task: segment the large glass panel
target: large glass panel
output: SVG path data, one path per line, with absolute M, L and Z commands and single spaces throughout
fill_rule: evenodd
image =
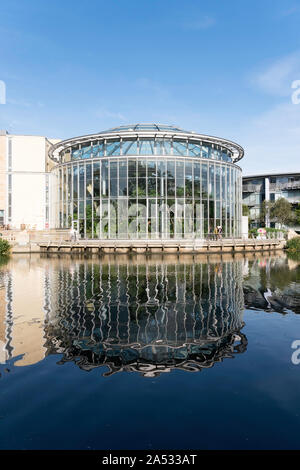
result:
M 128 213 L 127 199 L 118 199 L 118 238 L 122 239 L 126 239 L 128 237 L 127 233 Z
M 179 197 L 184 197 L 184 161 L 177 161 L 176 164 L 176 196 Z
M 125 161 L 119 161 L 119 196 L 127 196 L 127 162 Z
M 137 221 L 137 226 L 138 238 L 146 238 L 147 236 L 147 204 L 146 199 L 139 199 L 138 203 L 137 214 L 138 214 Z
M 187 142 L 182 140 L 174 140 L 173 143 L 173 154 L 176 155 L 186 156 L 187 152 Z
M 101 168 L 101 193 L 102 197 L 107 197 L 108 195 L 108 162 L 109 161 L 105 160 L 100 163 L 102 163 Z
M 137 145 L 137 140 L 135 139 L 124 139 L 122 143 L 122 155 L 137 155 L 138 151 L 137 153 L 138 148 Z
M 84 164 L 80 164 L 82 165 L 79 165 L 79 197 L 80 199 L 84 199 L 85 195 L 85 185 L 84 178 L 85 168 Z
M 80 158 L 81 158 L 81 148 L 80 150 L 79 145 L 75 145 L 77 146 L 72 147 L 72 160 L 76 160 Z
M 164 155 L 164 143 L 163 139 L 159 139 L 159 137 L 155 142 L 155 151 L 156 155 Z
M 207 163 L 202 163 L 201 166 L 201 172 L 202 176 L 201 180 L 202 188 L 202 199 L 207 199 L 208 195 L 208 167 Z
M 137 182 L 136 178 L 128 178 L 128 196 L 135 196 L 136 198 L 137 192 Z
M 100 200 L 98 199 L 94 199 L 93 202 L 93 218 L 95 219 L 96 217 L 100 217 Z
M 202 157 L 205 158 L 210 158 L 211 151 L 211 147 L 207 144 L 203 144 L 205 145 L 202 145 Z
M 154 155 L 154 139 L 145 139 L 141 138 L 139 142 L 139 154 L 142 155 Z
M 92 178 L 92 165 L 91 163 L 87 163 L 86 166 L 86 198 L 92 198 L 93 193 Z
M 83 144 L 82 147 L 82 152 L 81 157 L 82 159 L 86 159 L 91 158 L 91 155 L 92 151 L 90 143 L 86 144 Z
M 214 199 L 215 197 L 215 173 L 214 166 L 215 165 L 211 164 L 209 166 L 209 195 L 211 199 Z
M 73 167 L 73 199 L 77 199 L 78 197 L 78 169 L 77 165 Z
M 188 144 L 188 155 L 191 156 L 200 156 L 201 152 L 201 148 L 200 143 L 195 142 L 191 141 L 189 141 Z
M 110 196 L 114 197 L 118 196 L 118 162 L 116 161 L 111 161 L 110 164 Z
M 67 169 L 68 175 L 68 179 L 67 192 L 67 196 L 69 202 L 71 200 L 72 188 L 71 173 L 72 175 L 72 167 L 70 166 L 69 165 Z
M 148 179 L 147 177 L 148 192 L 148 196 L 156 196 L 157 192 L 156 187 L 156 178 L 157 174 L 156 167 L 156 161 L 147 161 L 147 171 Z
M 65 167 L 63 167 L 63 201 L 66 202 L 67 194 L 67 168 Z
M 200 163 L 194 163 L 194 197 L 196 198 L 200 198 L 201 194 L 200 181 L 201 176 L 200 173 Z
M 164 141 L 164 145 L 165 155 L 171 155 L 172 153 L 172 149 L 171 140 L 169 139 L 165 139 Z
M 232 161 L 231 160 L 231 157 L 229 151 L 225 149 L 223 149 L 222 153 L 222 157 L 223 161 L 228 162 Z
M 147 162 L 146 160 L 138 160 L 138 175 L 139 179 L 141 177 L 146 178 Z
M 110 198 L 110 203 L 109 212 L 110 210 L 109 217 L 109 235 L 111 239 L 113 239 L 117 238 L 118 234 L 118 200 L 114 198 Z
M 188 197 L 192 197 L 193 195 L 193 184 L 192 167 L 192 163 L 190 162 L 185 162 L 185 196 Z
M 94 192 L 93 197 L 95 198 L 99 198 L 100 196 L 100 163 L 99 161 L 93 163 L 93 190 Z
M 146 196 L 146 183 L 147 181 L 145 177 L 138 178 L 138 182 L 137 193 L 138 197 L 142 197 Z
M 137 236 L 137 208 L 138 208 L 136 199 L 128 199 L 128 238 L 136 238 Z
M 215 166 L 216 182 L 216 191 L 215 196 L 218 201 L 220 199 L 221 189 L 221 169 L 219 165 L 217 165 Z
M 84 219 L 85 215 L 84 205 L 84 201 L 82 200 L 83 201 L 79 201 L 79 218 Z
M 222 186 L 222 196 L 223 202 L 226 198 L 226 168 L 223 166 L 221 169 L 221 173 L 222 183 L 221 188 Z
M 102 141 L 98 142 L 96 142 L 93 144 L 93 148 L 92 152 L 94 157 L 99 157 L 104 155 L 104 142 Z
M 158 175 L 157 182 L 157 188 L 158 194 L 162 197 L 164 197 L 166 194 L 166 162 L 162 160 L 161 160 L 157 162 L 157 171 Z
M 117 140 L 107 140 L 106 145 L 106 154 L 107 156 L 120 155 L 120 141 L 119 139 Z
M 136 177 L 136 160 L 129 160 L 128 163 L 128 177 L 131 178 Z
M 173 161 L 167 161 L 167 195 L 170 196 L 175 196 L 175 162 Z

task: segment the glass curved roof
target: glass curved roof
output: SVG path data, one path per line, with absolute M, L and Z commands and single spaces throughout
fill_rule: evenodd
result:
M 154 138 L 156 133 L 161 133 L 160 137 L 171 140 L 174 136 L 177 141 L 181 134 L 187 145 L 210 145 L 216 145 L 226 149 L 232 156 L 232 160 L 234 163 L 240 160 L 244 155 L 244 151 L 241 146 L 229 140 L 212 136 L 199 134 L 193 131 L 186 131 L 178 127 L 170 125 L 164 125 L 153 123 L 136 123 L 138 124 L 124 125 L 120 126 L 96 133 L 77 137 L 61 141 L 53 145 L 49 151 L 49 156 L 56 161 L 58 159 L 53 155 L 69 147 L 71 147 L 85 144 L 90 145 L 91 141 L 102 140 L 103 142 L 112 140 L 121 139 L 123 146 L 127 137 L 129 140 L 142 138 L 142 140 L 149 137 Z M 188 139 L 189 144 L 186 143 Z
M 117 127 L 109 129 L 105 131 L 101 131 L 100 133 L 102 134 L 111 133 L 111 132 L 115 133 L 127 131 L 151 131 L 158 132 L 156 131 L 162 132 L 166 131 L 169 132 L 173 132 L 192 133 L 188 131 L 185 131 L 177 127 L 168 125 L 163 125 L 151 123 L 138 123 L 140 124 L 126 125 Z

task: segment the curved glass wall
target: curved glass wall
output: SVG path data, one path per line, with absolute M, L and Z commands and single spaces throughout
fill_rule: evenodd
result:
M 60 228 L 77 227 L 82 238 L 97 239 L 178 239 L 212 237 L 216 227 L 221 225 L 223 237 L 240 237 L 241 215 L 241 169 L 233 163 L 233 156 L 228 148 L 193 137 L 167 136 L 157 134 L 146 136 L 127 133 L 123 136 L 117 134 L 80 143 L 75 139 L 68 141 L 58 155 L 58 164 L 53 170 L 52 204 L 54 225 Z
M 188 138 L 182 139 L 178 138 L 164 137 L 140 137 L 135 136 L 121 138 L 119 137 L 108 139 L 90 141 L 74 145 L 61 152 L 59 157 L 60 163 L 65 163 L 71 160 L 84 160 L 88 158 L 93 158 L 118 155 L 131 156 L 142 155 L 140 156 L 153 155 L 171 155 L 207 158 L 227 162 L 232 162 L 232 156 L 229 150 L 219 145 L 209 143 L 198 140 Z
M 69 163 L 54 169 L 56 187 L 53 188 L 58 197 L 54 207 L 57 227 L 64 228 L 71 227 L 75 220 L 83 238 L 119 239 L 202 238 L 212 233 L 217 226 L 221 226 L 225 237 L 240 237 L 241 207 L 241 170 L 236 166 L 185 158 L 109 158 L 105 158 Z

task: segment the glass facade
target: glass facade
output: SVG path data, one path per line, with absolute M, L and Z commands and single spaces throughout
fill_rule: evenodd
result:
M 107 239 L 169 239 L 204 238 L 218 226 L 222 226 L 223 236 L 232 237 L 240 237 L 241 213 L 241 169 L 232 163 L 232 156 L 229 150 L 218 145 L 208 144 L 202 141 L 154 136 L 141 137 L 136 135 L 131 137 L 115 136 L 111 139 L 97 140 L 91 142 L 71 145 L 61 151 L 58 156 L 59 163 L 53 170 L 54 217 L 56 227 L 65 228 L 71 227 L 75 220 L 82 238 Z
M 60 163 L 65 163 L 71 161 L 82 160 L 106 156 L 135 156 L 139 155 L 143 156 L 152 155 L 170 155 L 196 157 L 208 159 L 218 160 L 226 162 L 232 162 L 232 156 L 230 151 L 218 144 L 206 143 L 197 139 L 186 138 L 160 137 L 127 137 L 123 137 L 97 140 L 93 140 L 72 146 L 61 152 L 59 156 Z

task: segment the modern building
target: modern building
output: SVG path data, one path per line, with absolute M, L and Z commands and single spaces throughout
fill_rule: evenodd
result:
M 53 143 L 57 143 L 59 139 L 48 139 L 42 136 L 29 136 L 8 134 L 7 131 L 0 131 L 0 226 L 7 225 L 13 229 L 23 229 L 21 228 L 42 230 L 50 227 L 50 192 L 49 172 L 52 162 L 48 158 L 48 152 Z
M 276 226 L 275 222 L 270 221 L 268 215 L 262 221 L 261 213 L 261 209 L 263 201 L 269 201 L 274 202 L 280 198 L 285 198 L 292 204 L 292 208 L 296 208 L 300 202 L 300 172 L 296 173 L 288 173 L 268 174 L 249 176 L 243 177 L 243 203 L 249 207 L 249 216 L 251 228 L 258 227 L 263 224 L 267 227 L 274 227 Z M 292 227 L 298 231 L 300 227 Z
M 137 124 L 118 127 L 91 135 L 86 135 L 58 142 L 49 149 L 49 156 L 55 166 L 51 169 L 52 189 L 52 226 L 56 228 L 76 227 L 83 238 L 134 239 L 202 238 L 219 226 L 223 227 L 223 235 L 232 237 L 241 237 L 242 199 L 242 187 L 241 168 L 235 164 L 243 157 L 244 152 L 241 146 L 228 140 L 186 131 L 176 127 L 153 124 Z

